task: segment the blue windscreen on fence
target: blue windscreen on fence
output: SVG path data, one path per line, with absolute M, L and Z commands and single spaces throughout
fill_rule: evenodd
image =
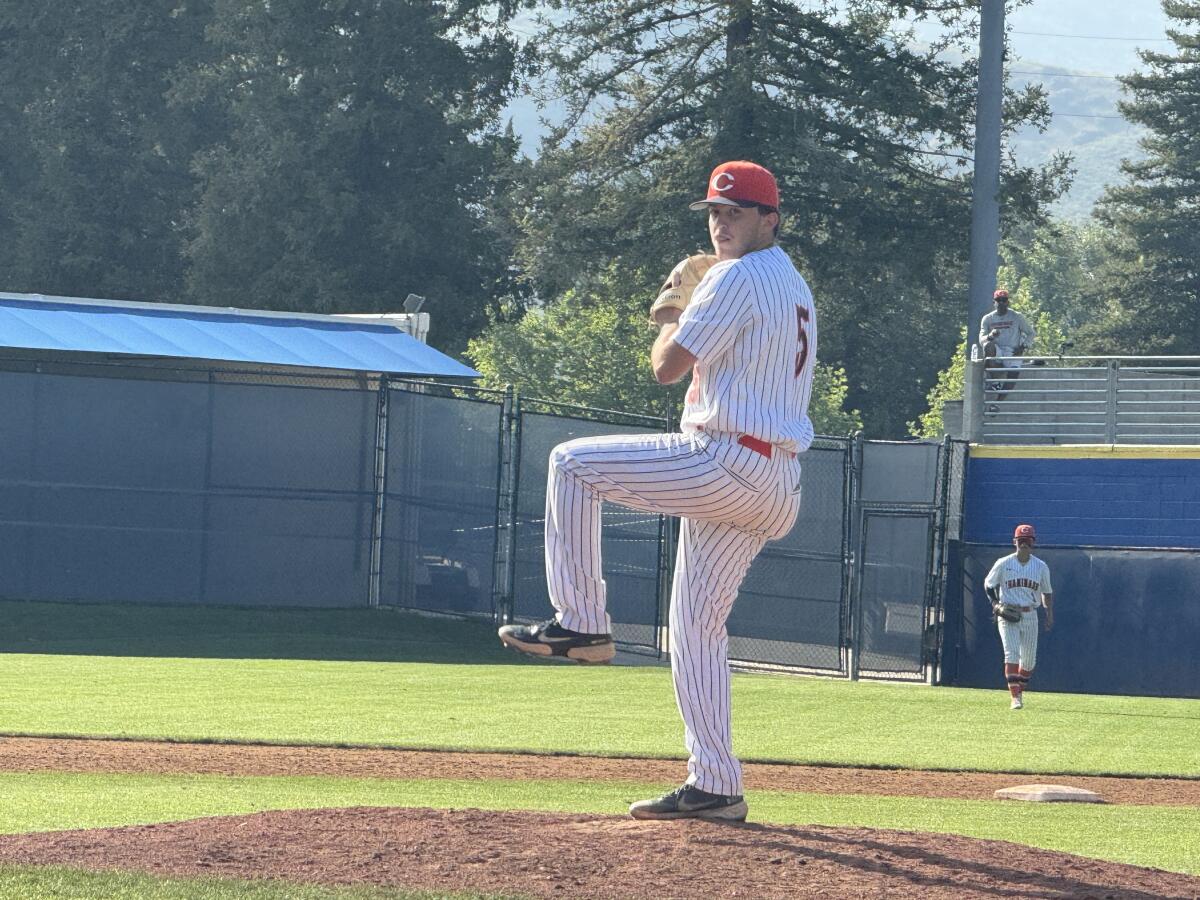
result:
M 432 611 L 492 617 L 494 613 L 495 571 L 501 479 L 500 461 L 503 406 L 498 402 L 422 393 L 419 389 L 406 388 L 389 391 L 387 459 L 380 604 Z
M 205 602 L 302 606 L 350 606 L 365 605 L 374 500 L 374 470 L 375 392 L 356 389 L 334 390 L 294 385 L 216 384 L 213 391 L 211 428 L 210 497 L 206 527 L 209 559 L 205 569 Z
M 237 371 L 54 360 L 3 359 L 0 367 L 0 597 L 33 600 L 312 607 L 393 606 L 459 616 L 535 619 L 551 615 L 544 563 L 545 491 L 550 450 L 565 440 L 609 434 L 660 433 L 667 425 L 661 419 L 525 399 L 487 389 L 355 375 Z M 768 545 L 750 569 L 728 623 L 732 661 L 846 674 L 849 665 L 919 673 L 926 660 L 922 624 L 931 611 L 939 557 L 925 550 L 946 513 L 936 446 L 860 447 L 847 439 L 820 438 L 802 458 L 802 505 L 796 525 L 784 539 Z M 657 652 L 664 644 L 674 525 L 662 517 L 607 504 L 602 507 L 604 571 L 614 635 L 623 648 Z M 921 535 L 876 524 L 862 528 L 864 509 L 873 516 L 906 516 Z M 850 614 L 856 596 L 864 605 L 863 615 Z
M 365 603 L 372 497 L 370 470 L 363 470 L 360 440 L 374 414 L 368 395 L 354 391 L 322 391 L 286 387 L 20 372 L 0 372 L 0 414 L 6 422 L 0 447 L 0 595 L 22 599 L 97 602 L 216 603 L 247 605 L 336 606 Z
M 848 442 L 821 439 L 801 457 L 801 508 L 794 528 L 782 541 L 769 543 L 751 566 L 729 620 L 730 658 L 754 663 L 803 667 L 824 670 L 839 670 L 843 664 L 841 637 L 844 605 L 845 464 Z

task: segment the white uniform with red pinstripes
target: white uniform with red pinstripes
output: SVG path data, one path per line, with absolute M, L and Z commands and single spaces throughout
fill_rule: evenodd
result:
M 998 588 L 1002 603 L 1020 608 L 1025 613 L 1017 624 L 997 616 L 997 621 L 1006 663 L 1019 665 L 1022 670 L 1031 671 L 1036 667 L 1039 627 L 1037 607 L 1043 605 L 1043 595 L 1053 593 L 1048 566 L 1044 561 L 1033 555 L 1022 565 L 1016 552 L 998 559 L 985 579 L 985 588 Z
M 561 444 L 552 451 L 547 494 L 546 557 L 550 598 L 564 628 L 593 634 L 611 631 L 601 567 L 600 517 L 602 500 L 643 511 L 682 517 L 669 620 L 674 685 L 690 756 L 688 781 L 706 792 L 730 795 L 742 794 L 741 766 L 733 754 L 726 622 L 745 574 L 764 544 L 790 532 L 800 506 L 798 454 L 810 446 L 814 432 L 807 414 L 816 351 L 816 319 L 811 292 L 785 253 L 774 246 L 714 265 L 697 288 L 673 339 L 697 357 L 679 433 L 585 438 Z

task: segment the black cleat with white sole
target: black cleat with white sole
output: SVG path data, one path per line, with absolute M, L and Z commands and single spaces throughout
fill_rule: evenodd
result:
M 532 625 L 507 625 L 500 628 L 498 633 L 502 643 L 526 654 L 542 657 L 560 657 L 584 664 L 602 664 L 610 662 L 615 654 L 615 646 L 610 634 L 590 634 L 573 631 L 563 627 L 554 619 Z
M 742 822 L 747 818 L 748 807 L 742 795 L 723 795 L 706 792 L 690 784 L 686 784 L 658 799 L 635 802 L 630 807 L 630 815 L 637 819 L 669 820 L 690 818 Z

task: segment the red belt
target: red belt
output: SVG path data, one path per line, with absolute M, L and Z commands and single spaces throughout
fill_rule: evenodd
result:
M 774 446 L 767 442 L 746 434 L 743 434 L 736 439 L 738 444 L 760 454 L 769 459 L 773 456 Z M 795 453 L 788 454 L 794 458 Z

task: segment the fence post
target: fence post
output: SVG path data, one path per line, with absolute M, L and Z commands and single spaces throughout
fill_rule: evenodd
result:
M 845 641 L 847 650 L 847 671 L 850 681 L 858 680 L 860 663 L 861 607 L 857 594 L 859 590 L 861 558 L 860 550 L 861 514 L 861 484 L 864 438 L 860 431 L 855 433 L 849 446 L 848 475 L 847 530 L 847 550 L 845 586 L 847 602 L 847 614 Z
M 501 400 L 496 439 L 497 443 L 496 502 L 494 525 L 492 588 L 492 601 L 493 617 L 495 624 L 505 624 L 508 531 L 510 526 L 511 497 L 509 491 L 510 486 L 511 454 L 509 423 L 513 398 L 513 386 L 506 383 Z
M 386 494 L 389 402 L 390 390 L 388 376 L 382 375 L 379 381 L 376 416 L 376 439 L 374 473 L 374 501 L 369 564 L 367 606 L 376 608 L 380 606 L 381 594 L 383 540 Z
M 946 558 L 949 511 L 949 499 L 952 493 L 952 479 L 955 473 L 952 463 L 954 443 L 948 434 L 943 440 L 940 451 L 941 459 L 941 491 L 935 494 L 935 515 L 934 550 L 936 563 L 931 572 L 932 582 L 931 598 L 932 603 L 927 613 L 928 617 L 923 632 L 924 664 L 926 668 L 926 683 L 932 685 L 940 681 L 944 619 L 944 603 L 947 566 Z
M 1114 445 L 1117 441 L 1117 416 L 1118 382 L 1120 363 L 1119 359 L 1110 359 L 1107 364 L 1106 381 L 1105 436 L 1106 443 Z
M 515 601 L 515 577 L 521 460 L 521 400 L 519 395 L 509 384 L 506 388 L 505 415 L 505 427 L 508 433 L 509 460 L 508 475 L 508 506 L 505 526 L 506 536 L 503 596 L 498 613 L 502 625 L 510 622 L 514 619 Z

